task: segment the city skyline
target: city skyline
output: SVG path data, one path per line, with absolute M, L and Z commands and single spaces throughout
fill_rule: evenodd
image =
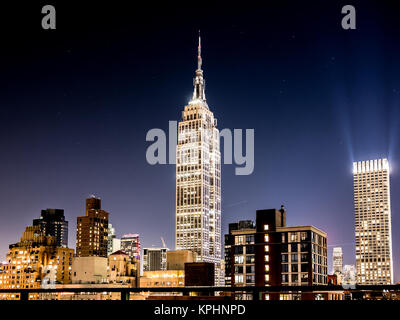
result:
M 174 242 L 175 166 L 149 166 L 145 160 L 145 132 L 154 127 L 167 128 L 169 120 L 178 120 L 185 101 L 189 100 L 192 91 L 191 80 L 196 44 L 195 35 L 200 27 L 206 41 L 205 57 L 208 88 L 207 97 L 221 128 L 255 128 L 255 172 L 249 177 L 235 177 L 232 166 L 222 165 L 222 234 L 226 233 L 229 222 L 252 218 L 256 209 L 273 208 L 284 204 L 291 213 L 288 224 L 297 226 L 307 222 L 320 227 L 328 233 L 329 258 L 333 246 L 343 246 L 343 264 L 355 264 L 352 162 L 387 157 L 392 165 L 392 229 L 399 227 L 400 200 L 395 196 L 400 188 L 398 173 L 400 159 L 398 134 L 399 74 L 396 20 L 392 13 L 375 14 L 367 5 L 358 17 L 358 24 L 363 27 L 351 34 L 343 33 L 334 13 L 323 16 L 329 27 L 317 19 L 321 29 L 278 7 L 275 15 L 288 17 L 283 21 L 273 17 L 263 26 L 256 22 L 269 7 L 254 16 L 245 11 L 245 19 L 236 22 L 222 14 L 218 19 L 208 12 L 201 12 L 210 20 L 207 24 L 185 18 L 179 25 L 169 24 L 162 30 L 149 30 L 129 18 L 114 27 L 107 26 L 110 49 L 104 49 L 104 33 L 87 28 L 70 38 L 61 23 L 58 38 L 46 37 L 34 30 L 30 31 L 37 47 L 25 47 L 6 36 L 3 54 L 7 63 L 1 85 L 7 92 L 1 96 L 1 160 L 0 212 L 2 219 L 0 230 L 0 257 L 4 260 L 8 245 L 17 241 L 24 228 L 46 208 L 62 208 L 69 223 L 69 247 L 74 247 L 76 220 L 84 211 L 84 199 L 93 192 L 101 198 L 118 236 L 128 233 L 140 233 L 143 247 L 160 246 L 159 236 L 164 237 L 170 248 Z M 400 236 L 393 234 L 394 281 L 399 281 Z M 297 11 L 309 15 L 310 11 L 300 7 Z M 82 80 L 79 85 L 74 83 L 77 77 Z M 161 13 L 158 27 L 164 22 Z M 84 43 L 91 38 L 90 46 Z

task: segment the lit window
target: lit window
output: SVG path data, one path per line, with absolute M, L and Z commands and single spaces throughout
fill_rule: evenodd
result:
M 265 252 L 269 252 L 269 245 L 265 245 L 264 248 L 264 250 Z
M 244 258 L 242 255 L 235 255 L 235 260 L 234 258 L 235 263 L 239 264 L 243 264 Z
M 235 283 L 243 283 L 243 275 L 235 275 Z
M 269 294 L 265 294 L 264 300 L 270 300 Z
M 269 255 L 265 255 L 265 262 L 269 262 Z
M 269 242 L 269 235 L 264 235 L 264 240 L 265 242 Z
M 267 273 L 265 276 L 265 281 L 268 282 L 269 280 L 269 276 Z
M 264 229 L 265 231 L 269 230 L 269 225 L 267 224 L 264 225 Z
M 268 272 L 269 270 L 269 265 L 265 265 L 265 271 Z

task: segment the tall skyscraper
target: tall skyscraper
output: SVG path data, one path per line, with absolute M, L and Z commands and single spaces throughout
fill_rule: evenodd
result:
M 195 251 L 199 262 L 212 262 L 216 264 L 216 285 L 222 285 L 224 280 L 220 266 L 221 262 L 221 171 L 219 141 L 219 132 L 217 128 L 217 122 L 206 101 L 205 92 L 205 81 L 203 77 L 201 50 L 201 41 L 199 35 L 198 56 L 198 66 L 195 73 L 193 97 L 185 107 L 182 116 L 182 121 L 179 122 L 176 167 L 176 250 L 185 249 Z
M 139 261 L 140 261 L 140 252 L 141 248 L 140 243 L 139 234 L 126 234 L 122 236 L 120 244 L 120 248 L 124 253 L 128 254 L 130 258 L 134 258 Z
M 343 270 L 343 257 L 342 248 L 340 247 L 337 247 L 333 248 L 333 274 L 342 274 Z
M 166 270 L 167 268 L 167 254 L 168 248 L 144 248 L 143 251 L 143 271 L 149 271 Z
M 393 283 L 392 247 L 391 226 L 390 189 L 389 167 L 389 163 L 387 159 L 378 159 L 376 160 L 353 162 L 354 187 L 355 225 L 356 255 L 356 261 L 357 283 L 369 285 L 385 284 L 389 284 Z
M 46 236 L 52 236 L 56 238 L 56 245 L 59 247 L 68 247 L 68 221 L 65 221 L 64 210 L 60 209 L 47 209 L 41 211 L 41 218 L 33 220 L 33 226 L 40 226 Z
M 76 256 L 81 257 L 88 257 L 90 256 L 107 257 L 108 239 L 108 221 L 109 213 L 101 209 L 101 199 L 92 196 L 86 200 L 86 215 L 77 218 Z

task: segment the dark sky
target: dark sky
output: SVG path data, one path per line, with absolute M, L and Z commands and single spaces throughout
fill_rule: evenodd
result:
M 75 247 L 76 216 L 84 214 L 84 200 L 91 194 L 99 195 L 119 236 L 127 232 L 140 233 L 143 247 L 161 246 L 160 236 L 164 237 L 169 247 L 174 248 L 175 165 L 150 166 L 146 161 L 146 132 L 153 128 L 168 129 L 168 120 L 178 120 L 192 93 L 192 80 L 196 66 L 197 30 L 202 32 L 203 67 L 207 84 L 206 92 L 208 103 L 218 121 L 219 128 L 255 128 L 255 172 L 249 176 L 235 176 L 233 165 L 224 165 L 222 176 L 222 206 L 223 234 L 229 223 L 242 219 L 255 219 L 255 209 L 287 207 L 289 225 L 314 225 L 328 233 L 330 267 L 332 246 L 343 246 L 345 264 L 354 264 L 354 219 L 352 181 L 352 161 L 388 157 L 391 164 L 392 221 L 395 280 L 400 280 L 400 234 L 396 231 L 400 226 L 400 143 L 399 139 L 400 101 L 400 35 L 399 8 L 370 1 L 285 1 L 253 3 L 246 7 L 229 2 L 212 5 L 197 1 L 183 6 L 171 2 L 147 7 L 131 6 L 116 1 L 86 7 L 79 2 L 32 2 L 1 7 L 0 40 L 0 258 L 4 258 L 9 244 L 18 241 L 24 229 L 45 208 L 63 208 L 70 223 L 69 245 Z M 57 30 L 41 30 L 41 6 L 55 3 L 57 14 Z M 341 7 L 346 4 L 354 4 L 357 11 L 357 30 L 342 30 L 341 25 Z

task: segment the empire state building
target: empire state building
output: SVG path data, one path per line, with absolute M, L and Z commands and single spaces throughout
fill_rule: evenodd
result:
M 184 108 L 178 127 L 178 140 L 176 156 L 176 250 L 182 249 L 191 250 L 197 253 L 197 261 L 215 263 L 215 282 L 218 286 L 223 283 L 223 275 L 221 269 L 221 171 L 219 139 L 219 132 L 217 128 L 217 122 L 206 101 L 205 90 L 205 81 L 203 77 L 201 50 L 201 40 L 199 34 L 198 57 L 198 66 L 195 73 L 193 97 Z

